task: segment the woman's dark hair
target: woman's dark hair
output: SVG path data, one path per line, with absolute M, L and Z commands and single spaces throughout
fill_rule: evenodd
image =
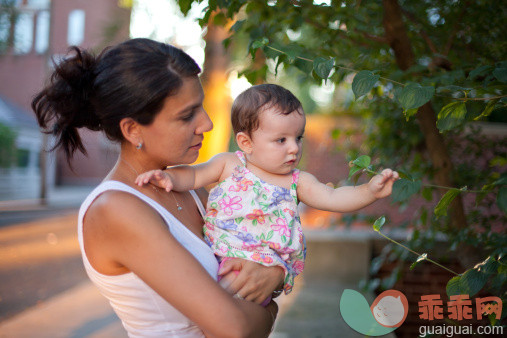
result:
M 259 116 L 261 112 L 272 107 L 276 107 L 279 114 L 288 115 L 294 112 L 303 113 L 301 102 L 288 90 L 276 84 L 261 84 L 249 88 L 240 94 L 233 102 L 231 113 L 231 118 L 234 134 L 244 132 L 249 135 L 259 127 Z
M 124 118 L 129 117 L 143 125 L 150 124 L 163 107 L 164 100 L 169 96 L 176 94 L 182 85 L 183 79 L 198 75 L 201 70 L 192 58 L 181 50 L 173 46 L 147 39 L 132 39 L 105 50 L 97 57 L 90 52 L 76 47 L 71 47 L 68 57 L 56 65 L 48 85 L 32 100 L 32 107 L 42 128 L 56 136 L 57 142 L 54 148 L 63 147 L 69 162 L 76 149 L 87 154 L 77 129 L 84 127 L 94 131 L 103 130 L 108 138 L 115 141 L 123 141 L 119 123 Z

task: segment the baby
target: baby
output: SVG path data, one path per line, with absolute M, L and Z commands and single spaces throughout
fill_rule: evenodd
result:
M 238 96 L 233 104 L 231 118 L 237 144 L 241 150 L 235 153 L 220 153 L 207 162 L 191 166 L 185 165 L 152 171 L 139 175 L 135 184 L 142 185 L 150 182 L 167 190 L 185 191 L 202 187 L 219 182 L 209 193 L 204 230 L 205 239 L 221 262 L 231 258 L 241 258 L 255 261 L 266 266 L 278 265 L 285 271 L 284 290 L 286 294 L 292 290 L 295 276 L 302 272 L 306 253 L 305 242 L 298 213 L 297 205 L 300 201 L 313 208 L 337 212 L 351 212 L 362 208 L 379 199 L 390 195 L 394 181 L 398 178 L 398 173 L 389 169 L 383 170 L 381 174 L 375 176 L 366 184 L 358 186 L 345 186 L 334 189 L 318 181 L 313 175 L 296 169 L 301 158 L 303 137 L 305 129 L 305 115 L 299 100 L 288 89 L 272 84 L 264 84 L 251 87 Z

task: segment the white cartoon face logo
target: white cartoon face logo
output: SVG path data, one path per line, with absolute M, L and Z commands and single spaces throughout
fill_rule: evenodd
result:
M 372 314 L 377 322 L 383 326 L 388 327 L 399 327 L 404 321 L 408 312 L 408 302 L 405 296 L 401 292 L 394 290 L 388 290 L 379 295 L 373 303 L 371 307 Z
M 393 326 L 399 323 L 403 319 L 404 315 L 404 309 L 400 297 L 395 298 L 391 296 L 386 296 L 380 300 L 373 310 L 374 317 L 381 325 L 386 326 Z

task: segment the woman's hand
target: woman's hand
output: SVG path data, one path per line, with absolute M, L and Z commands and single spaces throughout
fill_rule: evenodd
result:
M 273 291 L 279 289 L 283 282 L 285 273 L 281 267 L 275 266 L 267 267 L 252 261 L 236 258 L 225 261 L 218 274 L 224 277 L 229 274 L 233 274 L 235 278 L 231 278 L 231 283 L 226 288 L 228 292 L 244 299 L 250 301 L 260 304 L 266 299 L 272 295 Z M 234 271 L 240 271 L 236 277 Z

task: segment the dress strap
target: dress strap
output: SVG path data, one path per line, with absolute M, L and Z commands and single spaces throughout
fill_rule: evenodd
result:
M 236 151 L 235 153 L 243 165 L 246 166 L 246 159 L 244 153 L 241 151 Z
M 290 193 L 297 205 L 298 202 L 297 197 L 297 186 L 300 172 L 299 169 L 294 169 L 292 173 L 292 180 L 290 189 Z
M 200 199 L 195 191 L 196 190 L 191 190 L 189 191 L 192 196 L 193 197 L 198 208 L 199 212 L 203 218 L 205 218 L 204 217 L 206 213 L 205 209 Z
M 300 170 L 298 169 L 294 169 L 292 173 L 292 180 L 291 184 L 295 184 L 297 186 L 298 183 Z

